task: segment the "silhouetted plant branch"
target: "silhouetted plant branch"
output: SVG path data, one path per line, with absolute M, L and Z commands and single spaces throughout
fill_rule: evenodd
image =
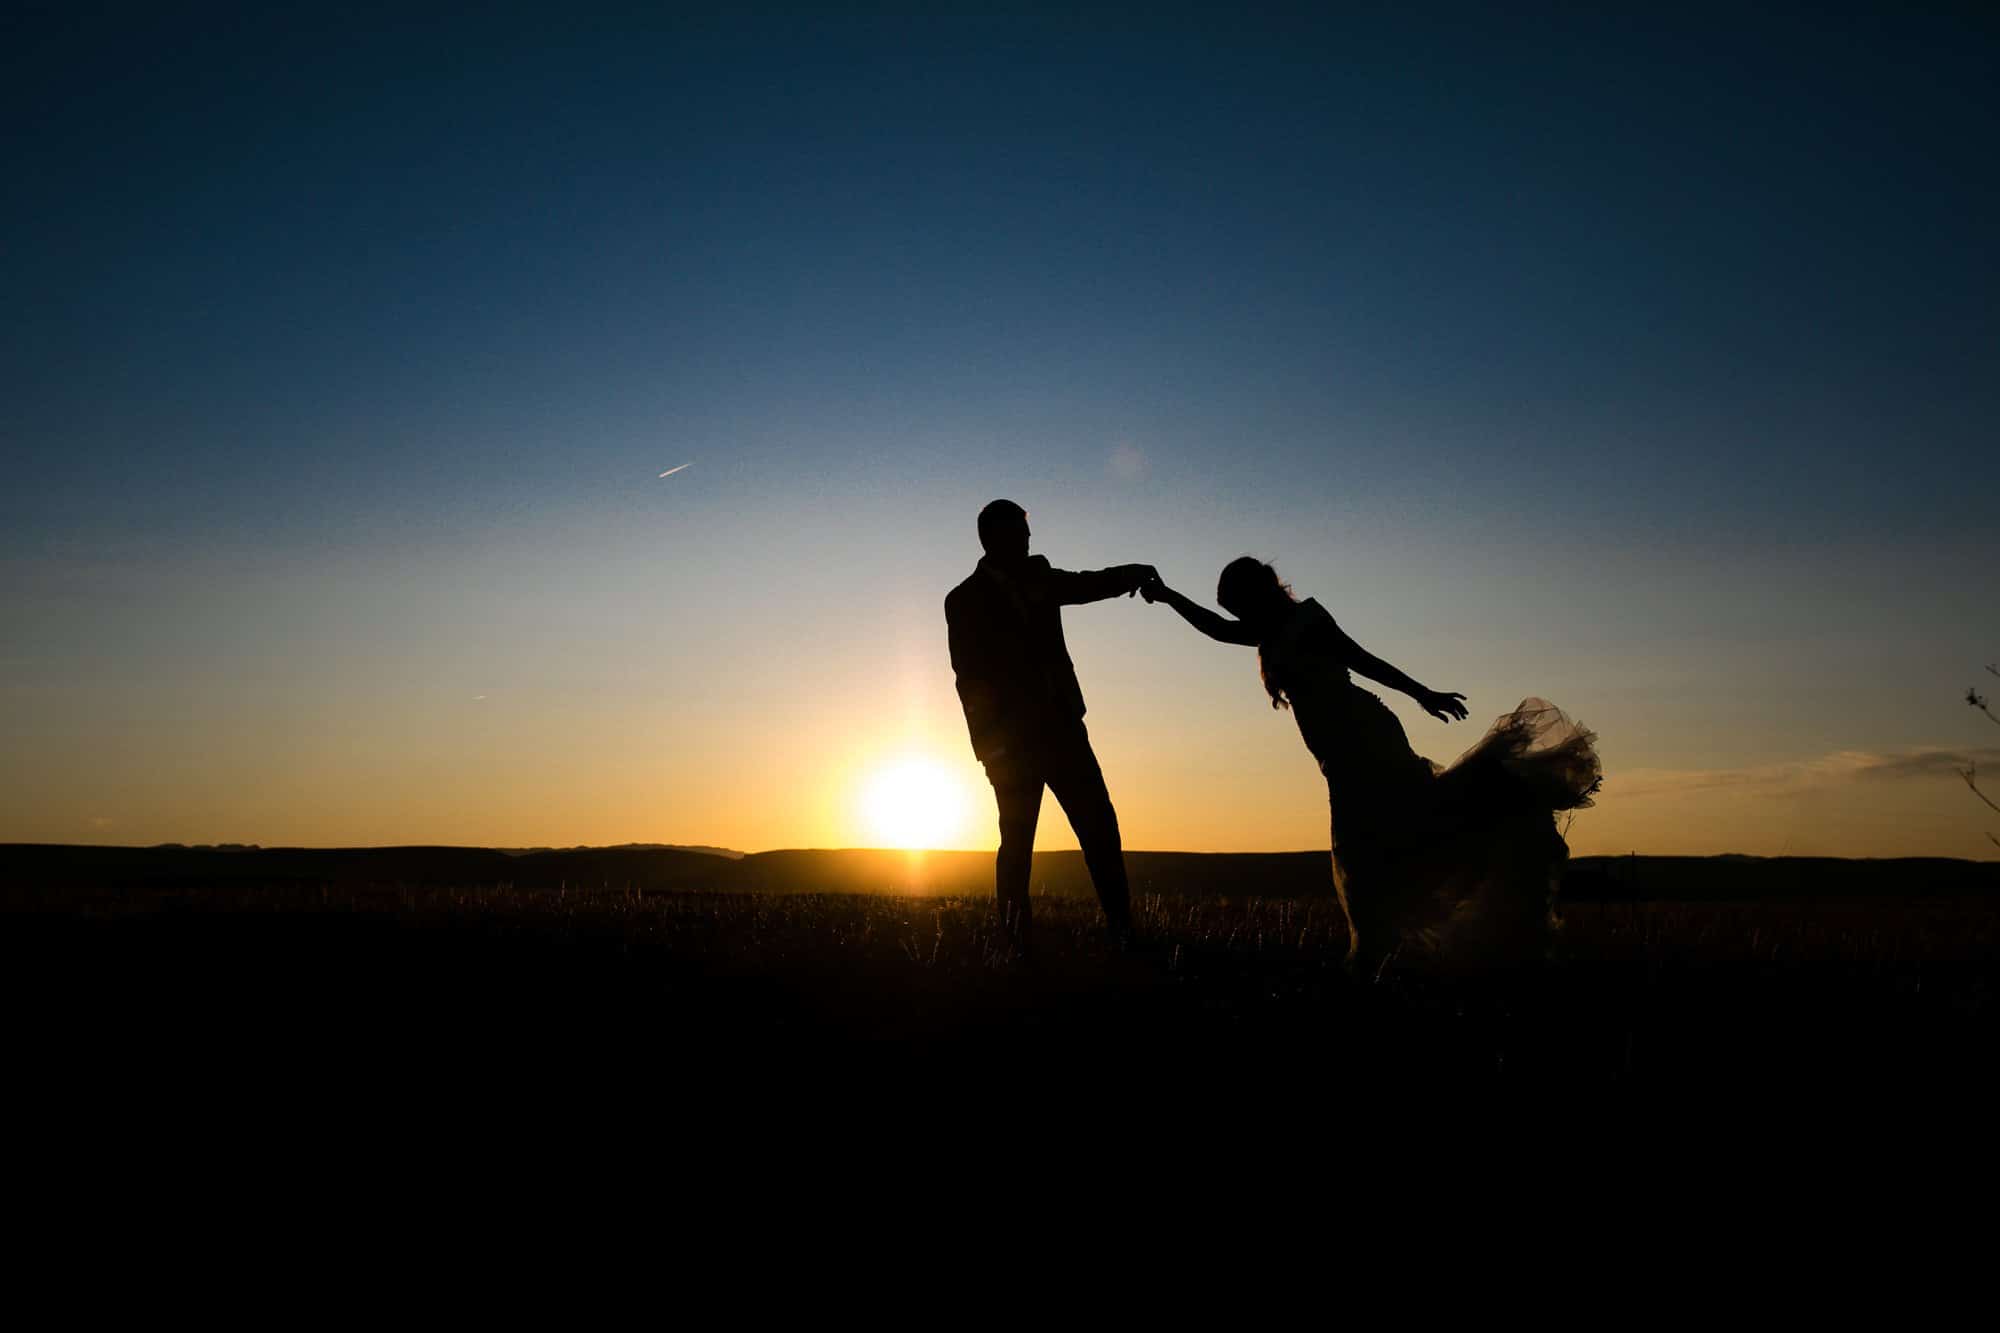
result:
M 1976 764 L 1969 760 L 1966 768 L 1959 771 L 1961 776 L 1975 796 L 1996 812 L 2000 814 L 2000 806 L 1980 788 L 1977 781 Z M 1987 697 L 1980 694 L 1975 686 L 1967 689 L 1965 702 L 1985 715 L 1988 720 L 2000 726 L 2000 716 L 1996 716 Z M 1988 663 L 1985 668 L 1989 673 L 2000 678 L 2000 664 Z M 2000 837 L 1989 831 L 1986 836 L 1996 847 L 2000 847 Z
M 2000 715 L 1996 715 L 1989 706 L 1990 702 L 1988 698 L 1979 694 L 1975 685 L 1967 690 L 1965 700 L 1968 704 L 1981 712 L 1996 725 L 2000 725 Z M 2000 664 L 1988 664 L 1985 669 L 1996 677 L 2000 677 Z

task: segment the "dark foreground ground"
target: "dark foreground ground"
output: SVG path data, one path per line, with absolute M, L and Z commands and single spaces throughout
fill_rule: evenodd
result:
M 818 1111 L 848 1103 L 916 1097 L 911 1114 L 959 1114 L 1012 1097 L 1074 1108 L 1107 1094 L 1171 1119 L 1222 1103 L 1292 1117 L 1394 1087 L 1670 1085 L 1725 1094 L 1736 1116 L 1753 1090 L 1806 1086 L 1863 1096 L 1985 1084 L 1995 1067 L 2000 906 L 1987 899 L 1573 902 L 1551 961 L 1479 976 L 1348 975 L 1335 905 L 1323 898 L 1142 895 L 1150 951 L 1126 957 L 1105 950 L 1090 899 L 1058 894 L 1040 900 L 1040 958 L 1028 969 L 1001 963 L 985 898 L 608 888 L 258 883 L 94 886 L 16 882 L 0 890 L 0 965 L 16 1085 L 142 1117 L 193 1100 L 267 1122 L 304 1107 L 378 1118 L 445 1104 L 518 1119 L 550 1107 L 596 1106 L 612 1117 L 727 1105 Z
M 451 1312 L 474 1290 L 517 1308 L 536 1281 L 559 1285 L 566 1318 L 615 1272 L 646 1282 L 663 1310 L 704 1277 L 759 1311 L 786 1297 L 825 1301 L 931 1273 L 960 1304 L 1009 1287 L 1024 1263 L 1093 1275 L 1179 1306 L 1197 1269 L 1241 1297 L 1246 1283 L 1311 1286 L 1343 1262 L 1402 1294 L 1444 1282 L 1487 1298 L 1575 1260 L 1581 1246 L 1615 1246 L 1620 1298 L 1729 1226 L 1765 1270 L 1782 1206 L 1865 1238 L 1875 1267 L 1882 1237 L 1985 1198 L 2000 910 L 1977 892 L 1925 898 L 1574 902 L 1554 960 L 1484 976 L 1347 975 L 1337 909 L 1326 897 L 1147 892 L 1139 898 L 1152 952 L 1108 954 L 1088 897 L 1042 896 L 1038 966 L 1000 964 L 986 897 L 556 885 L 50 878 L 0 876 L 0 1065 L 13 1215 L 31 1221 L 43 1250 L 15 1254 L 25 1276 L 74 1260 L 73 1300 L 201 1298 L 268 1279 L 287 1309 L 370 1280 L 451 1282 Z M 1466 1256 L 1486 1257 L 1509 1276 L 1472 1283 Z M 159 1256 L 161 1281 L 133 1280 L 131 1255 Z M 796 1262 L 860 1253 L 808 1282 Z

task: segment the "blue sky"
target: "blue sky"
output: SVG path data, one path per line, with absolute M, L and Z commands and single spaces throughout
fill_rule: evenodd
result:
M 22 835 L 67 840 L 103 827 L 248 839 L 509 841 L 468 811 L 574 809 L 524 783 L 507 807 L 467 748 L 490 744 L 609 790 L 629 835 L 778 845 L 838 837 L 820 792 L 894 718 L 897 740 L 963 755 L 935 607 L 974 555 L 970 515 L 996 493 L 1021 499 L 1058 564 L 1146 559 L 1199 595 L 1233 554 L 1266 554 L 1377 651 L 1490 714 L 1538 692 L 1597 725 L 1614 772 L 1705 773 L 1977 743 L 1955 689 L 1992 658 L 1990 465 L 1996 409 L 1996 22 L 1987 11 L 1677 9 L 1642 22 L 1574 9 L 1067 11 L 613 11 L 574 7 L 326 14 L 57 8 L 14 20 L 3 46 L 11 207 L 0 215 L 0 417 L 13 481 L 0 501 L 0 684 Z M 1206 844 L 1310 846 L 1321 818 L 1290 766 L 1298 742 L 1256 715 L 1255 671 L 1122 603 L 1072 628 L 1103 749 L 1251 765 L 1250 808 L 1200 829 Z M 1193 817 L 1135 780 L 1123 802 L 1164 847 Z M 446 804 L 364 800 L 382 772 L 421 773 Z M 320 827 L 269 804 L 276 790 L 355 813 Z M 507 724 L 451 721 L 442 699 L 513 705 Z

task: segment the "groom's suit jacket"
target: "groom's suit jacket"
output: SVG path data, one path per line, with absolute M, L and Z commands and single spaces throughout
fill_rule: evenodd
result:
M 1059 608 L 1125 594 L 1137 588 L 1143 573 L 1142 565 L 1078 572 L 1053 569 L 1045 557 L 1033 556 L 1021 562 L 999 562 L 986 555 L 971 576 L 954 588 L 945 600 L 951 660 L 975 755 L 988 763 L 1020 742 L 1081 720 L 1087 710 L 1065 642 Z

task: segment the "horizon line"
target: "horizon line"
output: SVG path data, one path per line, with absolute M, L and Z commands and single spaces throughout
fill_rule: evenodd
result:
M 684 851 L 706 855 L 721 854 L 732 860 L 790 853 L 861 853 L 915 857 L 934 855 L 994 856 L 994 849 L 816 846 L 780 847 L 749 851 L 709 844 L 630 843 L 557 845 L 545 844 L 517 847 L 455 843 L 398 843 L 334 845 L 164 842 L 149 844 L 1 841 L 0 848 L 62 848 L 135 851 L 204 850 L 331 852 L 352 851 L 439 850 L 535 853 L 590 851 Z M 1763 854 L 1736 852 L 1690 853 L 1658 853 L 1635 850 L 1613 853 L 1587 853 L 1570 857 L 1571 862 L 1622 858 L 1875 861 L 1961 861 L 1976 864 L 2000 863 L 2000 857 L 1969 857 L 1941 853 L 1883 856 L 1846 856 L 1804 853 Z M 1281 857 L 1330 855 L 1328 849 L 1312 848 L 1268 851 L 1203 851 L 1157 848 L 1129 848 L 1124 855 L 1233 856 Z M 1034 855 L 1082 855 L 1080 848 L 1035 849 Z

